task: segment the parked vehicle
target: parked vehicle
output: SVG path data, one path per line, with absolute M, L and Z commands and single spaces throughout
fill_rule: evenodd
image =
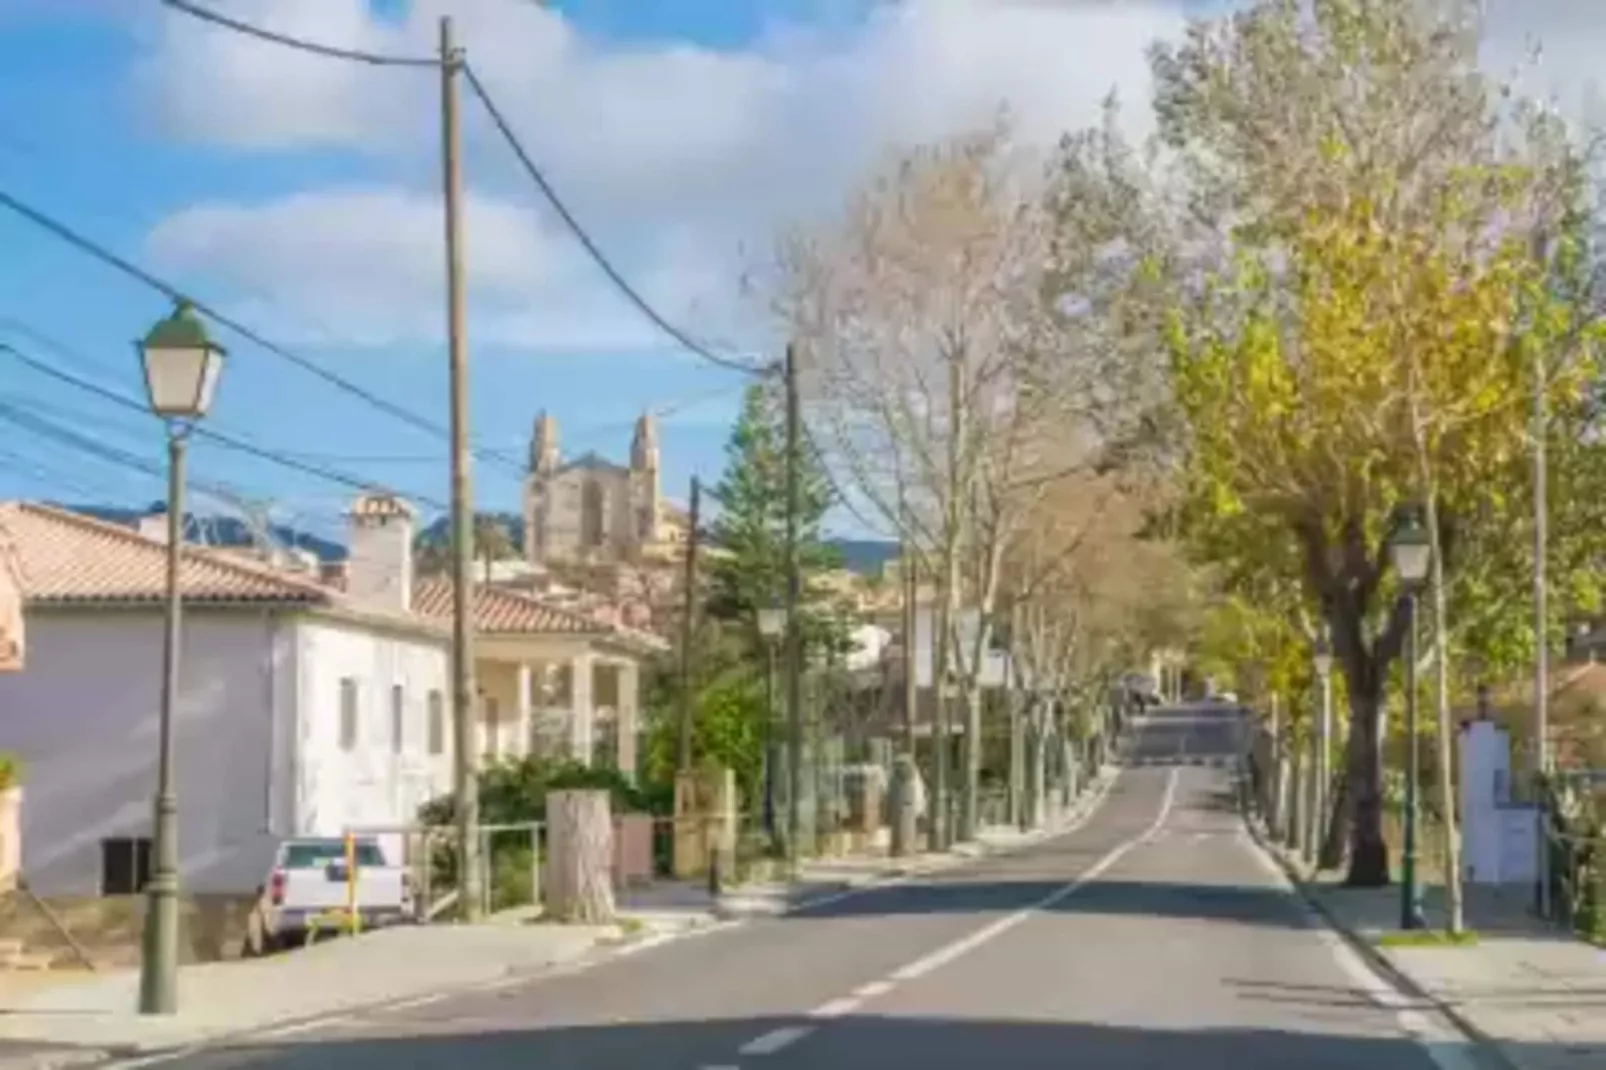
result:
M 354 901 L 360 928 L 365 929 L 416 920 L 410 875 L 403 866 L 391 864 L 375 839 L 358 837 L 350 846 L 344 837 L 292 838 L 279 845 L 254 918 L 247 948 L 255 952 L 266 952 L 304 944 L 312 932 L 329 933 L 349 930 L 351 905 Z M 355 860 L 355 881 L 351 876 L 348 860 Z

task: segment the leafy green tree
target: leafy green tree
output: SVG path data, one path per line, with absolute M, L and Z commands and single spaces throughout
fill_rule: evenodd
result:
M 748 639 L 749 650 L 757 650 L 756 617 L 759 608 L 783 605 L 786 592 L 786 544 L 787 494 L 784 402 L 775 382 L 751 385 L 726 448 L 726 469 L 711 496 L 720 508 L 711 528 L 711 540 L 717 550 L 709 558 L 706 612 L 713 619 L 733 626 Z M 822 540 L 822 523 L 834 500 L 832 485 L 817 455 L 800 447 L 798 545 L 803 604 L 811 610 L 802 618 L 807 645 L 842 642 L 840 623 L 831 615 L 817 612 L 825 599 L 817 581 L 821 573 L 841 567 L 840 553 Z

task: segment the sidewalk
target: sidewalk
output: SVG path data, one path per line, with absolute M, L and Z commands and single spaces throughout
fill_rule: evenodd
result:
M 43 1070 L 215 1043 L 380 1005 L 425 999 L 578 962 L 600 947 L 643 939 L 669 939 L 679 932 L 727 918 L 778 914 L 859 887 L 938 870 L 1055 836 L 1088 814 L 1114 775 L 1109 769 L 1069 807 L 1041 830 L 987 829 L 974 844 L 948 852 L 892 860 L 884 855 L 823 859 L 804 864 L 799 881 L 741 886 L 714 900 L 703 887 L 685 883 L 663 884 L 621 894 L 619 908 L 627 924 L 601 927 L 524 924 L 512 915 L 496 923 L 392 928 L 266 958 L 183 967 L 180 978 L 180 1013 L 170 1018 L 143 1018 L 136 1014 L 138 972 L 122 970 L 11 984 L 0 979 L 0 1070 Z
M 1606 951 L 1575 939 L 1544 924 L 1529 913 L 1526 892 L 1468 885 L 1466 905 L 1467 926 L 1478 935 L 1476 944 L 1457 946 L 1378 946 L 1379 937 L 1399 930 L 1399 888 L 1359 889 L 1341 887 L 1335 874 L 1310 876 L 1303 863 L 1279 847 L 1272 850 L 1318 909 L 1377 965 L 1412 993 L 1438 1006 L 1463 1029 L 1499 1053 L 1514 1070 L 1600 1070 L 1606 1066 Z M 1424 910 L 1431 923 L 1444 915 L 1442 887 L 1425 889 Z
M 1086 788 L 1064 811 L 1053 813 L 1041 828 L 1025 831 L 1009 826 L 993 826 L 979 830 L 975 841 L 940 852 L 923 851 L 910 857 L 892 858 L 883 851 L 803 861 L 796 881 L 757 881 L 730 887 L 717 898 L 701 882 L 661 882 L 620 893 L 620 910 L 650 928 L 696 925 L 724 919 L 779 915 L 854 889 L 935 872 L 987 855 L 1019 848 L 1054 837 L 1084 818 L 1108 787 L 1117 770 L 1110 766 L 1088 784 Z

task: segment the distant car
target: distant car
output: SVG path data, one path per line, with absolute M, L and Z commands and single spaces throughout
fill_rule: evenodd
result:
M 266 952 L 303 944 L 314 927 L 340 928 L 351 896 L 346 843 L 344 837 L 290 838 L 279 845 L 258 909 L 260 927 L 250 938 L 253 951 Z M 389 863 L 376 839 L 359 837 L 353 846 L 356 865 L 355 902 L 362 929 L 366 929 L 414 920 L 414 906 L 410 878 L 405 868 Z

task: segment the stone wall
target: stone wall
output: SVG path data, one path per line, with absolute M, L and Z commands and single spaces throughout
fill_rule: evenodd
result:
M 70 965 L 77 961 L 70 944 L 56 926 L 58 921 L 101 969 L 133 966 L 139 961 L 146 900 L 143 896 L 58 896 L 37 901 L 23 892 L 13 891 L 0 898 L 0 939 L 21 941 L 26 952 L 51 956 L 56 964 Z M 241 957 L 248 918 L 256 897 L 200 895 L 183 898 L 181 954 L 185 963 L 206 962 Z

